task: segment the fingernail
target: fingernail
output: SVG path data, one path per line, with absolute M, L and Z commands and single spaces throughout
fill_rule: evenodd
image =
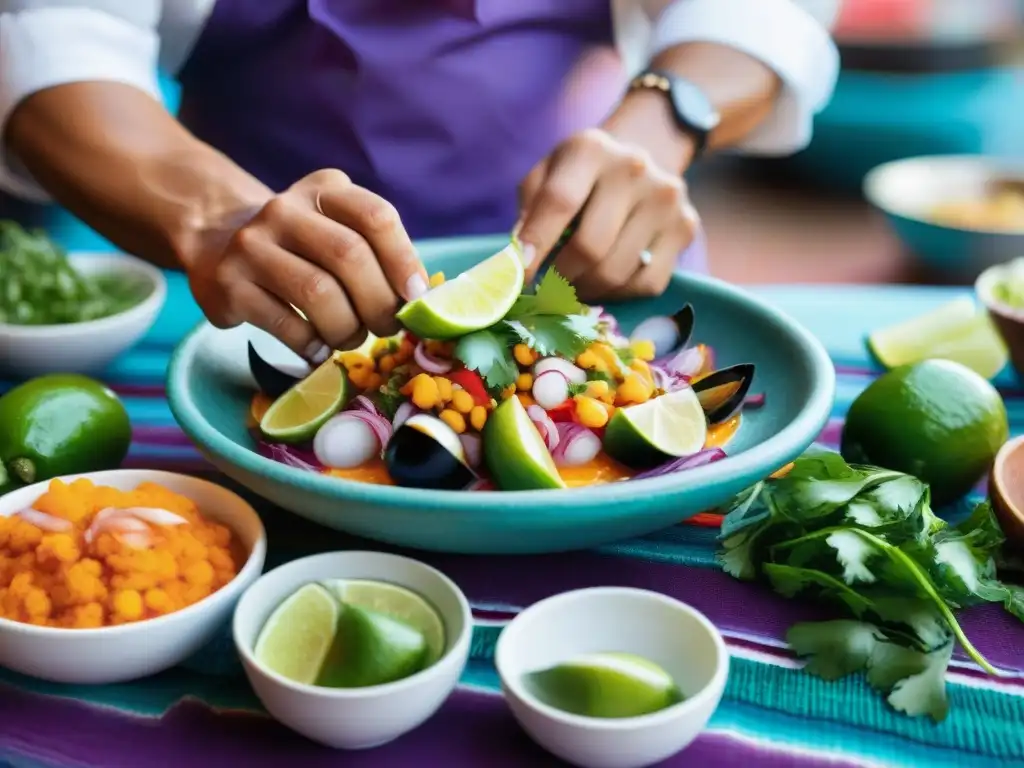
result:
M 520 218 L 515 224 L 511 231 L 511 235 L 512 239 L 517 239 L 519 235 L 521 229 L 524 222 L 524 218 Z
M 426 279 L 421 274 L 417 273 L 408 279 L 406 286 L 406 299 L 409 301 L 415 300 L 427 292 L 428 286 Z
M 321 364 L 327 360 L 331 353 L 330 347 L 318 340 L 311 343 L 306 349 L 306 358 L 312 363 L 317 365 Z
M 529 267 L 534 263 L 536 252 L 536 248 L 532 244 L 524 243 L 520 252 L 521 259 L 525 267 Z

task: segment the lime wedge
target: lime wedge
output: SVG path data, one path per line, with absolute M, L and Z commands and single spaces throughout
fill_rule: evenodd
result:
M 307 584 L 287 598 L 272 614 L 260 632 L 254 650 L 256 660 L 270 670 L 298 683 L 313 684 L 317 679 L 324 662 L 334 642 L 340 610 L 340 605 L 331 593 L 318 584 Z
M 483 434 L 483 456 L 496 486 L 501 490 L 511 491 L 562 488 L 566 486 L 543 439 L 518 398 L 510 396 L 496 408 L 487 420 Z
M 444 624 L 437 610 L 421 596 L 403 587 L 383 582 L 363 580 L 334 580 L 323 582 L 323 586 L 329 590 L 346 606 L 353 606 L 387 616 L 416 630 L 422 634 L 429 650 L 428 663 L 432 663 L 442 656 L 446 646 L 446 636 Z
M 421 339 L 452 339 L 493 325 L 506 315 L 522 291 L 524 279 L 524 269 L 518 246 L 510 243 L 506 248 L 458 276 L 430 290 L 421 297 L 406 304 L 397 312 L 397 319 L 411 332 Z
M 618 409 L 608 423 L 604 438 L 604 450 L 614 458 L 630 467 L 649 467 L 662 463 L 670 458 L 685 456 L 698 452 L 703 448 L 707 433 L 707 420 L 699 399 L 692 388 L 688 387 L 659 396 L 644 403 Z
M 261 432 L 271 440 L 288 443 L 302 442 L 311 438 L 322 425 L 346 404 L 348 393 L 348 383 L 342 368 L 329 358 L 308 376 L 281 395 L 267 410 L 260 423 Z
M 670 675 L 661 667 L 641 657 L 623 653 L 596 653 L 583 656 L 544 670 L 528 674 L 525 681 L 533 694 L 544 703 L 568 713 L 597 718 L 614 718 L 635 717 L 659 711 L 683 700 L 682 694 Z
M 875 331 L 868 336 L 867 343 L 873 355 L 888 369 L 929 359 L 945 359 L 960 363 L 986 378 L 992 378 L 1005 366 L 1008 356 L 1006 347 L 986 311 L 978 309 L 972 299 L 964 297 L 945 304 L 928 313 L 893 326 Z
M 423 633 L 403 622 L 386 615 L 350 604 L 343 604 L 339 618 L 335 641 L 323 662 L 316 684 L 327 687 L 346 688 L 365 687 L 384 684 L 406 678 L 424 669 L 429 663 L 429 649 Z

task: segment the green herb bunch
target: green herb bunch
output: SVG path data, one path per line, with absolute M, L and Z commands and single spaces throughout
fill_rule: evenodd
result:
M 892 707 L 913 716 L 927 714 L 939 722 L 947 715 L 945 673 L 956 640 L 987 673 L 999 674 L 971 644 L 953 614 L 959 608 L 990 602 L 999 603 L 1024 622 L 1024 588 L 999 581 L 994 560 L 1005 538 L 987 501 L 978 505 L 964 522 L 952 527 L 932 512 L 928 487 L 915 477 L 871 466 L 849 465 L 837 453 L 815 450 L 797 460 L 788 475 L 756 484 L 735 498 L 722 525 L 720 561 L 728 574 L 743 580 L 764 579 L 786 598 L 803 593 L 841 606 L 849 618 L 793 625 L 786 638 L 796 654 L 807 659 L 806 671 L 831 681 L 863 670 L 870 685 L 884 693 Z

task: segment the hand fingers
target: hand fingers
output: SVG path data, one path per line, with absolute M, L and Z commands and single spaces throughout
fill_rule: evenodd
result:
M 288 226 L 280 235 L 280 242 L 282 246 L 318 266 L 340 284 L 359 318 L 371 331 L 380 336 L 389 336 L 398 331 L 398 324 L 394 317 L 401 302 L 389 283 L 370 244 L 356 231 L 314 211 L 302 209 L 292 213 Z
M 537 193 L 541 189 L 543 182 L 547 175 L 550 158 L 546 157 L 535 165 L 523 180 L 519 188 L 519 201 L 520 219 L 512 232 L 518 236 L 522 223 L 522 217 L 526 211 L 532 207 Z
M 239 232 L 253 231 L 256 236 L 248 236 L 244 245 L 245 260 L 257 284 L 265 290 L 279 299 L 300 309 L 323 341 L 333 349 L 340 348 L 359 331 L 362 324 L 355 314 L 346 293 L 334 276 L 307 260 L 290 252 L 256 230 L 243 230 Z
M 692 242 L 696 224 L 694 220 L 687 220 L 680 225 L 658 233 L 647 249 L 651 255 L 650 263 L 645 265 L 637 258 L 637 265 L 632 275 L 621 287 L 613 289 L 608 293 L 610 298 L 620 299 L 660 295 L 665 291 L 675 270 L 678 257 Z
M 646 168 L 645 162 L 639 158 L 630 158 L 629 162 L 622 163 L 602 176 L 597 182 L 587 202 L 576 231 L 556 260 L 556 267 L 562 276 L 572 283 L 597 269 L 602 262 L 611 255 L 617 239 L 627 220 L 636 209 Z
M 317 365 L 327 360 L 331 353 L 330 347 L 323 342 L 311 324 L 303 319 L 289 306 L 254 283 L 240 281 L 236 287 L 233 300 L 237 311 L 246 321 L 266 331 L 281 341 L 312 364 Z
M 603 168 L 607 140 L 600 131 L 587 131 L 570 140 L 551 158 L 546 175 L 528 208 L 524 210 L 524 216 L 519 236 L 524 245 L 534 250 L 526 253 L 533 258 L 528 273 L 549 253 L 577 213 L 584 207 Z
M 344 188 L 334 184 L 319 191 L 319 210 L 326 216 L 354 230 L 367 242 L 394 294 L 410 302 L 428 290 L 427 274 L 394 206 L 379 196 L 363 188 L 350 184 Z

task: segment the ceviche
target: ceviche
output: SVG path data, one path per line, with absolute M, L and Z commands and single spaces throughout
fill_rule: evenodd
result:
M 340 352 L 302 378 L 273 365 L 249 345 L 249 365 L 260 390 L 251 403 L 251 425 L 262 454 L 284 464 L 353 481 L 445 490 L 526 490 L 573 487 L 651 477 L 701 466 L 724 458 L 726 445 L 739 429 L 743 410 L 763 404 L 764 395 L 749 395 L 755 366 L 746 363 L 716 370 L 712 348 L 690 342 L 695 318 L 689 303 L 670 316 L 647 318 L 627 338 L 609 311 L 580 303 L 571 284 L 550 269 L 533 291 L 522 291 L 522 265 L 508 306 L 495 306 L 496 297 L 510 286 L 483 278 L 505 266 L 484 263 L 449 282 L 435 274 L 427 294 L 398 313 L 406 328 L 395 337 L 374 339 L 358 351 Z M 473 317 L 472 307 L 488 308 Z M 487 261 L 509 257 L 504 251 Z

